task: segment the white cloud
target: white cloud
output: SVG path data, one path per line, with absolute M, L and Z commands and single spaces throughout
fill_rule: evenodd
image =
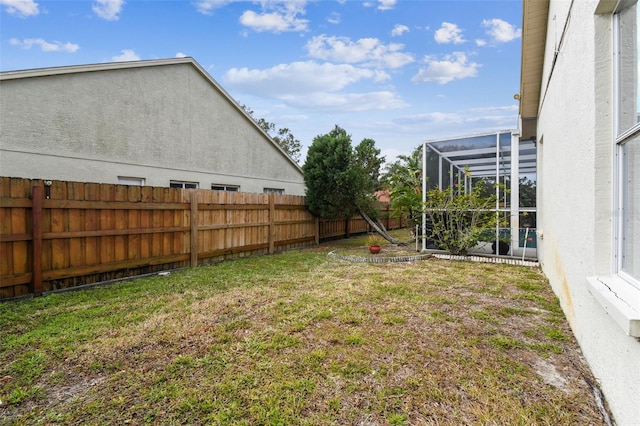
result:
M 5 6 L 5 11 L 11 15 L 15 15 L 21 17 L 35 16 L 39 14 L 39 7 L 37 3 L 32 0 L 0 0 L 0 5 Z
M 495 18 L 496 19 L 483 20 L 482 25 L 483 27 L 488 28 L 486 32 L 492 39 L 495 43 L 505 43 L 521 37 L 521 29 L 514 26 L 504 20 Z
M 434 37 L 435 41 L 440 44 L 446 44 L 450 43 L 459 44 L 464 43 L 465 41 L 462 35 L 462 31 L 456 24 L 445 22 L 443 22 L 440 28 L 434 32 Z
M 405 25 L 397 24 L 396 24 L 391 32 L 391 34 L 393 37 L 400 36 L 404 33 L 410 31 L 409 27 Z
M 124 0 L 95 0 L 92 9 L 100 18 L 110 21 L 118 20 L 124 4 Z
M 517 113 L 519 109 L 519 105 L 511 105 L 507 106 L 494 106 L 474 108 L 469 109 L 469 111 L 474 112 L 486 114 L 487 113 L 495 113 L 499 112 L 501 113 L 506 112 L 513 113 Z
M 291 31 L 306 31 L 308 26 L 308 20 L 298 18 L 298 15 L 302 15 L 306 13 L 305 7 L 307 1 L 267 1 L 262 1 L 262 13 L 257 13 L 251 10 L 245 11 L 240 18 L 240 23 L 245 26 L 259 32 L 268 31 L 277 33 Z
M 243 13 L 240 19 L 241 24 L 251 28 L 258 32 L 271 31 L 276 33 L 290 31 L 301 31 L 307 28 L 308 21 L 306 20 L 296 19 L 295 17 L 284 15 L 277 13 L 268 13 L 258 14 L 250 10 Z
M 181 52 L 177 52 L 175 56 L 177 58 L 184 58 L 188 56 L 187 54 Z
M 121 55 L 113 56 L 110 61 L 116 62 L 133 61 L 137 61 L 141 59 L 135 52 L 134 50 L 128 49 L 125 49 L 121 50 Z
M 402 52 L 404 45 L 397 43 L 390 43 L 386 45 L 376 38 L 363 38 L 356 41 L 352 41 L 347 37 L 340 37 L 322 35 L 311 38 L 306 45 L 310 57 L 326 60 L 345 63 L 359 63 L 365 66 L 374 66 L 388 68 L 398 68 L 414 61 L 413 55 Z
M 250 95 L 279 100 L 288 106 L 300 109 L 313 109 L 345 111 L 381 110 L 405 107 L 407 105 L 391 91 L 378 91 L 363 93 L 340 93 L 348 86 L 366 80 L 377 82 L 386 80 L 390 77 L 384 72 L 355 67 L 348 64 L 317 63 L 312 61 L 281 64 L 265 70 L 242 68 L 232 68 L 223 76 L 224 86 Z
M 356 112 L 380 110 L 400 109 L 409 106 L 394 93 L 389 91 L 376 91 L 378 92 L 356 93 L 315 93 L 303 96 L 290 95 L 280 98 L 290 106 L 296 108 L 323 110 L 334 112 Z
M 223 7 L 234 2 L 240 1 L 238 0 L 201 0 L 194 3 L 198 12 L 204 14 L 208 15 L 213 13 L 213 10 Z
M 378 8 L 380 10 L 389 10 L 394 8 L 397 2 L 397 0 L 379 0 L 378 3 L 379 3 Z
M 482 39 L 476 39 L 475 42 L 477 46 L 482 47 L 487 45 L 487 44 L 486 40 Z
M 79 45 L 69 42 L 63 43 L 56 41 L 52 42 L 48 42 L 40 38 L 19 40 L 15 38 L 9 40 L 11 45 L 19 46 L 25 49 L 30 49 L 34 46 L 39 46 L 42 52 L 66 52 L 71 53 L 75 52 L 79 49 Z
M 393 126 L 397 132 L 408 132 L 413 134 L 422 132 L 427 139 L 432 139 L 490 132 L 501 129 L 517 128 L 517 117 L 518 105 L 513 106 L 479 108 L 449 112 L 435 111 L 408 116 L 393 118 Z
M 335 24 L 339 24 L 341 21 L 341 16 L 339 13 L 335 12 L 334 12 L 326 19 L 328 23 Z
M 436 82 L 440 84 L 445 84 L 454 80 L 477 76 L 477 69 L 482 65 L 472 62 L 468 62 L 466 55 L 462 52 L 456 52 L 445 56 L 443 60 L 438 60 L 432 56 L 425 57 L 426 68 L 422 68 L 417 75 L 412 78 L 412 82 L 416 83 L 423 82 Z
M 250 93 L 256 93 L 270 97 L 278 98 L 278 94 L 326 92 L 338 91 L 349 85 L 365 79 L 377 81 L 382 81 L 389 78 L 387 74 L 346 64 L 337 65 L 328 63 L 320 64 L 312 61 L 296 62 L 288 64 L 281 64 L 264 70 L 243 68 L 233 68 L 226 72 L 223 78 L 227 85 L 236 87 Z

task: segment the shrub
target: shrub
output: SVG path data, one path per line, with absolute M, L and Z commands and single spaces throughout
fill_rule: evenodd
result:
M 477 244 L 483 235 L 495 228 L 496 224 L 500 219 L 494 210 L 496 201 L 495 195 L 485 195 L 485 183 L 481 180 L 476 182 L 471 191 L 467 193 L 463 190 L 459 191 L 450 187 L 444 190 L 434 189 L 427 193 L 427 200 L 424 207 L 427 219 L 431 226 L 431 237 L 437 246 L 456 255 L 466 255 L 468 250 Z

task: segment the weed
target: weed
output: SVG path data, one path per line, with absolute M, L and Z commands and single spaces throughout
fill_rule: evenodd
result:
M 556 341 L 568 341 L 569 339 L 570 338 L 557 328 L 545 326 L 542 326 L 541 329 L 546 337 Z
M 365 343 L 365 338 L 361 335 L 358 333 L 353 333 L 346 337 L 346 343 L 350 345 L 357 346 L 361 346 Z
M 501 322 L 495 318 L 490 314 L 485 311 L 481 310 L 476 310 L 478 311 L 471 311 L 470 315 L 475 318 L 489 323 L 498 324 Z
M 498 336 L 493 336 L 488 339 L 497 347 L 501 349 L 513 349 L 522 347 L 522 344 L 516 339 L 508 336 L 500 335 L 496 335 Z

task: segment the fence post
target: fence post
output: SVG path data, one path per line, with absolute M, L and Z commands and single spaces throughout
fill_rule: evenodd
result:
M 198 209 L 197 190 L 191 190 L 190 205 L 190 259 L 191 267 L 198 267 L 198 228 L 197 224 L 198 220 Z
M 42 208 L 44 189 L 42 186 L 32 186 L 32 257 L 33 261 L 32 270 L 32 289 L 34 296 L 42 296 Z
M 315 241 L 316 245 L 319 245 L 320 243 L 320 221 L 319 217 L 315 217 L 315 231 L 316 229 Z

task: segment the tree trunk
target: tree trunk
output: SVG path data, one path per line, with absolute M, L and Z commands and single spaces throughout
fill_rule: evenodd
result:
M 374 222 L 364 211 L 360 210 L 359 209 L 359 213 L 368 224 L 379 234 L 384 238 L 390 242 L 390 243 L 400 245 L 401 243 L 389 235 L 385 228 L 383 224 L 378 221 L 378 223 Z

